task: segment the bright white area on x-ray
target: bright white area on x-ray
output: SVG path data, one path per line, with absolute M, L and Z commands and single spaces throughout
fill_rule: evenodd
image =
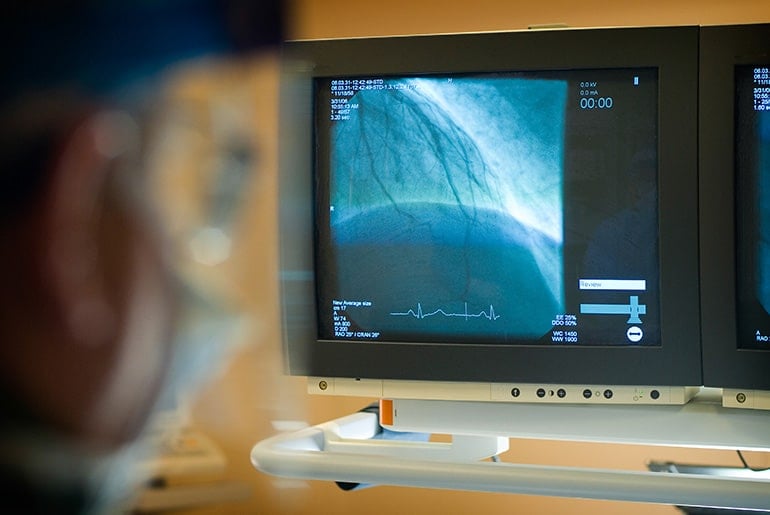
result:
M 476 146 L 486 165 L 496 179 L 495 184 L 505 210 L 524 225 L 546 235 L 556 243 L 563 242 L 562 201 L 563 143 L 563 120 L 549 124 L 542 124 L 542 116 L 530 117 L 535 112 L 534 105 L 542 105 L 546 96 L 551 96 L 553 111 L 563 110 L 565 85 L 562 81 L 548 81 L 540 79 L 524 79 L 506 82 L 521 85 L 521 95 L 527 104 L 513 100 L 509 103 L 499 102 L 480 104 L 478 98 L 495 98 L 493 81 L 488 79 L 456 79 L 451 82 L 432 79 L 415 78 L 408 81 L 413 88 L 408 89 L 409 94 L 427 99 L 463 130 Z M 544 88 L 533 88 L 532 84 L 542 84 Z M 562 94 L 554 94 L 554 90 Z

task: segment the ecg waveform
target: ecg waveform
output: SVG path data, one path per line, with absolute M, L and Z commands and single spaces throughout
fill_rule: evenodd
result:
M 492 304 L 489 305 L 488 311 L 483 310 L 477 313 L 469 313 L 467 301 L 464 305 L 464 312 L 459 313 L 447 312 L 440 308 L 430 312 L 424 312 L 420 303 L 418 302 L 416 309 L 410 309 L 404 312 L 391 312 L 390 316 L 410 316 L 419 319 L 427 318 L 438 315 L 450 318 L 457 318 L 472 319 L 485 318 L 491 321 L 495 321 L 501 317 L 496 313 Z

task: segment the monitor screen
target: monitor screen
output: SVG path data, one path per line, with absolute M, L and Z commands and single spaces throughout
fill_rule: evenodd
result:
M 711 387 L 770 390 L 770 246 L 770 205 L 768 198 L 770 187 L 770 24 L 745 25 L 702 27 L 700 32 L 699 141 L 701 276 L 702 331 L 704 384 Z
M 315 81 L 317 276 L 319 336 L 323 340 L 516 345 L 659 345 L 658 160 L 658 84 L 656 68 L 632 68 L 397 76 L 323 77 Z
M 698 279 L 697 132 L 698 27 L 656 27 L 652 28 L 555 30 L 290 42 L 285 49 L 294 80 L 284 84 L 284 132 L 280 184 L 281 285 L 288 370 L 291 374 L 337 378 L 499 383 L 544 381 L 570 384 L 701 385 Z
M 770 65 L 741 65 L 735 67 L 735 140 L 737 273 L 737 348 L 770 350 Z

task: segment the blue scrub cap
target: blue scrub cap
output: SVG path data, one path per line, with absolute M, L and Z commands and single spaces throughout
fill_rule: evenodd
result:
M 260 1 L 230 0 L 161 0 L 55 2 L 30 0 L 17 7 L 6 9 L 0 22 L 0 52 L 4 79 L 0 83 L 2 101 L 8 101 L 27 90 L 65 85 L 87 94 L 108 94 L 140 78 L 146 78 L 176 62 L 192 58 L 243 52 L 280 43 L 283 32 L 282 3 L 276 0 Z

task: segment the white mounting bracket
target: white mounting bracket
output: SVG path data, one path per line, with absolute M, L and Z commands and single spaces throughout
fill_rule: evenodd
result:
M 507 450 L 509 438 L 522 434 L 532 438 L 531 428 L 540 426 L 562 412 L 575 410 L 559 406 L 539 407 L 535 410 L 523 405 L 400 400 L 396 402 L 404 417 L 410 409 L 424 413 L 443 413 L 443 418 L 463 421 L 455 426 L 466 428 L 453 436 L 451 443 L 417 442 L 376 439 L 382 429 L 375 413 L 358 413 L 291 433 L 280 434 L 257 443 L 251 451 L 252 464 L 260 471 L 276 476 L 343 482 L 585 498 L 678 505 L 770 511 L 770 481 L 765 477 L 742 478 L 693 474 L 551 466 L 479 461 Z M 770 414 L 723 408 L 707 401 L 699 405 L 696 400 L 684 406 L 645 408 L 623 438 L 618 429 L 608 441 L 641 444 L 687 446 L 687 438 L 676 429 L 704 431 L 702 425 L 690 426 L 687 420 L 700 424 L 711 419 L 714 429 L 710 435 L 698 434 L 692 447 L 770 450 Z M 629 407 L 604 406 L 592 408 L 581 419 L 581 435 L 555 434 L 549 438 L 583 441 L 602 441 L 608 420 L 622 421 Z M 670 420 L 678 420 L 671 442 L 660 441 L 661 429 L 650 439 L 645 436 L 646 429 Z M 469 413 L 492 413 L 503 410 L 490 425 L 481 419 L 468 417 Z M 426 432 L 437 433 L 436 416 Z M 507 431 L 499 424 L 505 420 L 515 427 Z M 590 420 L 595 414 L 597 422 L 593 435 Z M 477 423 L 479 434 L 473 435 L 473 422 Z M 506 436 L 495 436 L 491 428 Z M 420 427 L 409 427 L 407 431 L 417 431 Z M 725 426 L 732 430 L 719 433 Z

